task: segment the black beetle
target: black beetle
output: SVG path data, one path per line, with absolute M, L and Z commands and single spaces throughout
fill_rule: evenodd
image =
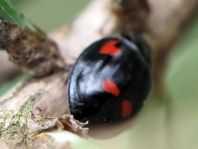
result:
M 147 43 L 143 39 L 142 37 L 136 34 L 124 34 L 126 35 L 108 37 L 98 40 L 87 47 L 79 57 L 73 67 L 68 79 L 68 97 L 71 114 L 78 120 L 83 121 L 89 121 L 89 123 L 94 123 L 115 122 L 123 120 L 133 116 L 140 110 L 150 91 L 152 82 L 150 53 L 150 49 Z

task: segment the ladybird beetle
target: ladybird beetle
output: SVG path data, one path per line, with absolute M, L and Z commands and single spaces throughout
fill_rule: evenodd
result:
M 148 95 L 151 88 L 152 81 L 150 55 L 150 49 L 146 42 L 138 34 L 124 34 L 126 35 L 107 37 L 99 40 L 87 47 L 79 57 L 73 67 L 68 79 L 68 97 L 71 114 L 78 120 L 83 121 L 89 121 L 89 123 L 97 123 L 116 122 L 127 119 L 135 115 L 141 108 Z

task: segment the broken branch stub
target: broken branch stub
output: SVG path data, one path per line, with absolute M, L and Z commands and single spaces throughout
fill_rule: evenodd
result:
M 150 13 L 150 7 L 147 0 L 115 0 L 117 1 L 113 1 L 112 9 L 111 10 L 117 21 L 116 24 L 117 27 L 114 29 L 118 32 L 129 32 L 133 31 L 138 32 L 142 32 L 144 31 L 148 21 Z
M 0 48 L 4 49 L 8 52 L 10 60 L 16 64 L 21 68 L 31 75 L 35 77 L 41 77 L 49 74 L 55 71 L 56 70 L 64 67 L 64 63 L 63 60 L 55 43 L 49 39 L 47 37 L 43 32 L 36 28 L 36 30 L 32 30 L 24 26 L 25 27 L 21 26 L 9 22 L 5 22 L 1 21 L 0 24 Z

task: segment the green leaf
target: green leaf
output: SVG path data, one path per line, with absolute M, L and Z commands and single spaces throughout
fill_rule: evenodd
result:
M 34 25 L 19 12 L 17 10 L 11 3 L 9 0 L 1 0 L 0 3 L 0 20 L 2 21 L 6 21 L 22 26 L 30 27 L 29 28 L 34 30 L 35 29 Z

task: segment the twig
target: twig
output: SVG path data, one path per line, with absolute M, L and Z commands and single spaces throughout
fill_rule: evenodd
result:
M 33 76 L 37 77 L 41 77 L 51 73 L 59 68 L 63 68 L 64 64 L 62 59 L 56 46 L 53 42 L 49 40 L 43 32 L 38 29 L 32 30 L 26 27 L 20 26 L 19 25 L 8 22 L 1 21 L 0 24 L 0 48 L 2 48 L 6 50 L 9 54 L 10 60 L 26 71 Z
M 155 0 L 149 0 L 149 2 L 151 9 L 150 19 L 149 20 L 147 26 L 146 36 L 148 41 L 152 47 L 153 51 L 154 76 L 156 93 L 159 94 L 163 94 L 164 90 L 164 78 L 167 62 L 167 61 L 172 50 L 173 50 L 172 47 L 176 42 L 190 21 L 195 16 L 197 16 L 198 2 L 197 0 L 165 0 L 167 1 L 159 0 L 161 1 Z

